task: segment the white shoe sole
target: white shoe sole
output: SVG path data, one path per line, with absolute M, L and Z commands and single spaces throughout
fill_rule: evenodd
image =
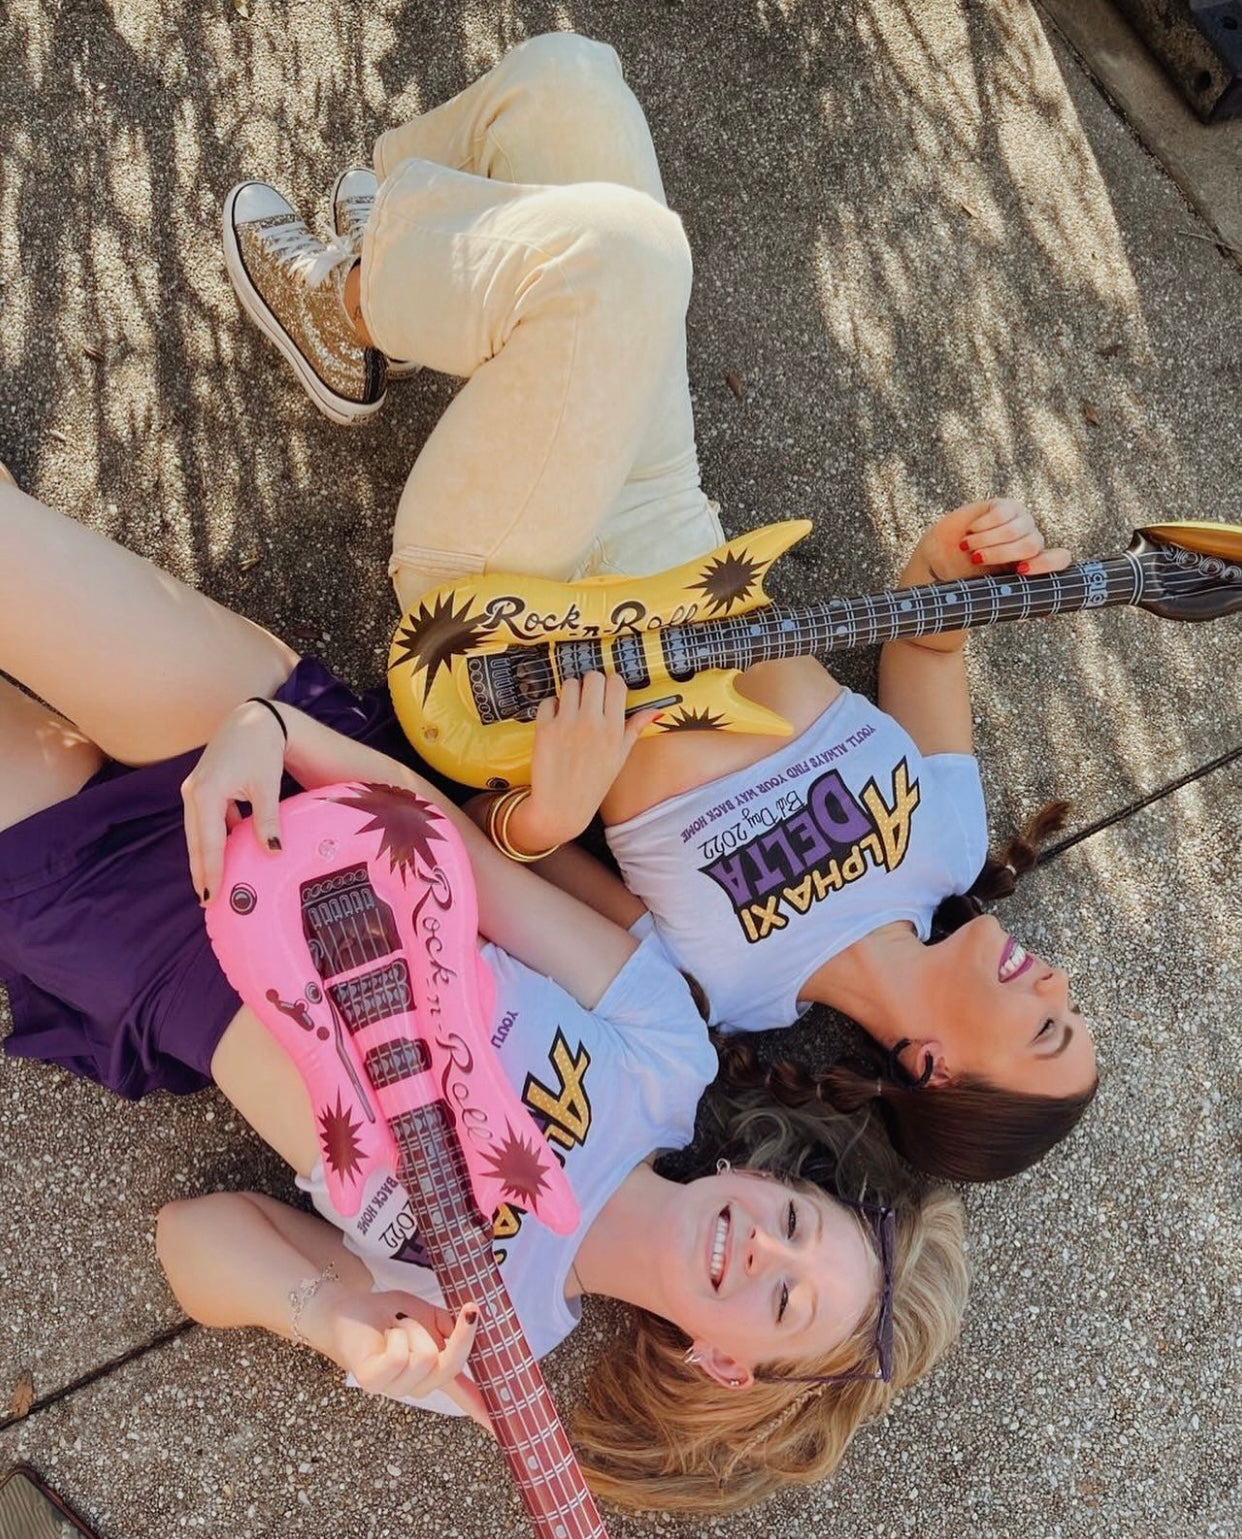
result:
M 321 412 L 335 423 L 347 426 L 372 415 L 383 405 L 385 396 L 370 404 L 357 403 L 337 394 L 320 378 L 252 283 L 240 251 L 233 219 L 233 213 L 237 196 L 250 182 L 243 182 L 234 187 L 225 200 L 222 233 L 226 269 L 242 307 L 258 327 L 277 348 L 291 365 L 310 398 Z
M 406 360 L 389 359 L 387 376 L 389 383 L 408 379 L 422 372 L 423 365 Z M 329 205 L 333 216 L 332 223 L 334 233 L 342 233 L 336 230 L 335 210 L 340 187 L 345 178 L 355 169 L 364 168 L 347 168 L 347 170 L 339 174 L 331 190 Z

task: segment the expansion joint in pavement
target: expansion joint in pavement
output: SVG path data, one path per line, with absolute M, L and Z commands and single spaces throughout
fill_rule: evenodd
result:
M 0 1432 L 53 1406 L 131 1362 L 165 1346 L 194 1328 L 197 1322 L 185 1320 L 159 1333 L 149 1341 L 136 1346 L 80 1376 L 67 1384 L 36 1399 L 22 1415 L 10 1415 L 0 1420 Z

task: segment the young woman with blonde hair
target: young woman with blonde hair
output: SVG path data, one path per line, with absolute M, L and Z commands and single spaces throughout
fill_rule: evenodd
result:
M 317 1132 L 299 1073 L 225 981 L 206 938 L 201 906 L 220 888 L 223 836 L 240 800 L 254 807 L 256 833 L 279 861 L 279 796 L 285 771 L 306 788 L 346 779 L 388 783 L 436 796 L 414 771 L 385 693 L 357 697 L 323 667 L 91 531 L 0 484 L 0 669 L 33 695 L 0 678 L 0 963 L 15 1023 L 6 1052 L 55 1062 L 127 1096 L 199 1090 L 213 1081 L 296 1172 L 322 1218 L 252 1193 L 217 1193 L 168 1204 L 158 1219 L 158 1254 L 186 1311 L 212 1327 L 260 1326 L 315 1348 L 371 1391 L 486 1419 L 466 1365 L 476 1323 L 446 1314 L 396 1182 L 382 1181 L 356 1220 L 335 1212 L 324 1189 Z M 930 1367 L 955 1339 L 966 1296 L 961 1207 L 951 1193 L 912 1191 L 884 1149 L 875 1165 L 843 1119 L 787 1112 L 769 1099 L 708 1093 L 716 1126 L 690 1182 L 673 1181 L 652 1168 L 659 1150 L 687 1145 L 716 1061 L 687 987 L 656 936 L 641 941 L 501 856 L 465 818 L 458 817 L 476 870 L 482 951 L 498 982 L 493 1037 L 503 1069 L 555 1140 L 583 1215 L 579 1230 L 561 1239 L 518 1213 L 497 1228 L 496 1255 L 532 1350 L 546 1353 L 576 1327 L 582 1295 L 595 1291 L 634 1306 L 636 1328 L 605 1362 L 580 1419 L 578 1445 L 589 1477 L 603 1495 L 623 1504 L 726 1512 L 788 1482 L 827 1475 L 857 1428 Z

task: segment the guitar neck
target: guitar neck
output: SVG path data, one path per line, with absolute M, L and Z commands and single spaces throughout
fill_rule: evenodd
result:
M 427 1249 L 449 1309 L 456 1313 L 466 1302 L 478 1302 L 482 1312 L 469 1362 L 510 1470 L 539 1539 L 607 1539 L 606 1531 L 535 1359 L 527 1343 L 492 1252 L 491 1227 L 475 1207 L 469 1178 L 443 1101 L 389 1115 L 389 1125 L 401 1154 L 397 1176 L 409 1195 L 422 1242 Z
M 770 607 L 734 617 L 666 628 L 660 635 L 671 677 L 685 678 L 706 668 L 744 670 L 760 662 L 848 649 L 928 634 L 975 629 L 1006 621 L 1084 609 L 1137 603 L 1143 594 L 1144 574 L 1140 558 L 1128 553 L 1032 577 L 978 576 L 955 582 L 932 583 L 849 598 L 833 598 L 797 608 Z

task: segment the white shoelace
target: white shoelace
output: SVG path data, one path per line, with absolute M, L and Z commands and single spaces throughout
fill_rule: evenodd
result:
M 265 244 L 278 261 L 309 288 L 318 288 L 339 268 L 355 259 L 354 243 L 345 235 L 336 236 L 326 245 L 317 240 L 301 220 L 295 220 L 280 229 L 271 229 L 265 232 Z
M 347 229 L 339 238 L 346 238 L 360 245 L 365 227 L 368 221 L 375 202 L 375 195 L 367 193 L 355 195 L 341 200 L 338 206 L 344 215 L 347 223 Z

